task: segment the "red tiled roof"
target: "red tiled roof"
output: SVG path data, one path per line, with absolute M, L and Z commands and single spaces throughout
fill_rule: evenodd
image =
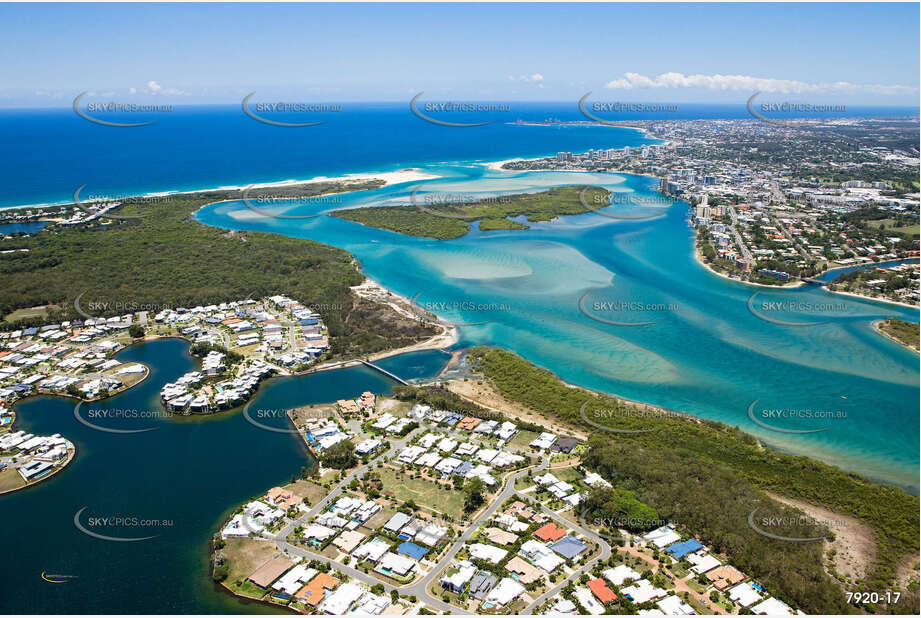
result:
M 534 532 L 534 535 L 545 541 L 556 541 L 563 537 L 566 533 L 565 529 L 558 528 L 554 522 L 550 522 Z
M 616 594 L 608 588 L 604 580 L 600 578 L 588 581 L 587 585 L 594 595 L 604 604 L 605 604 L 615 601 L 617 598 Z

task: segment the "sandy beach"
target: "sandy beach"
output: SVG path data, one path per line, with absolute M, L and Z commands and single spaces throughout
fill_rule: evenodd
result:
M 693 250 L 695 260 L 706 269 L 713 274 L 727 280 L 750 286 L 759 287 L 778 290 L 798 288 L 808 284 L 798 279 L 795 282 L 782 285 L 769 285 L 746 281 L 731 277 L 724 273 L 718 271 L 705 262 L 699 249 L 696 243 L 696 230 L 695 233 L 695 242 Z
M 400 171 L 372 173 L 356 173 L 333 177 L 323 176 L 318 176 L 311 178 L 298 180 L 294 179 L 267 183 L 256 183 L 249 185 L 238 186 L 234 185 L 183 192 L 168 192 L 149 194 L 142 197 L 164 196 L 180 194 L 188 194 L 203 193 L 215 191 L 241 190 L 247 188 L 251 189 L 281 187 L 321 182 L 337 182 L 362 181 L 376 179 L 384 181 L 385 185 L 397 184 L 438 178 L 441 176 L 424 172 L 418 168 L 407 168 Z
M 208 188 L 189 190 L 173 190 L 132 195 L 118 196 L 118 199 L 168 197 L 182 195 L 190 195 L 220 191 L 240 191 L 247 188 L 252 189 L 282 187 L 321 182 L 355 182 L 376 179 L 384 181 L 385 185 L 390 185 L 436 179 L 439 175 L 424 172 L 419 168 L 407 168 L 399 171 L 368 173 L 355 173 L 332 177 L 326 176 L 317 176 L 306 179 L 292 179 L 281 181 L 261 183 L 255 183 L 248 185 L 228 185 Z M 31 208 L 52 207 L 73 204 L 72 200 L 56 203 L 30 204 L 0 207 L 1 211 Z

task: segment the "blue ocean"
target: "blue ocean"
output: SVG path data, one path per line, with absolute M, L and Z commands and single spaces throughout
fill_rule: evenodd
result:
M 461 346 L 484 344 L 506 347 L 559 375 L 568 382 L 739 426 L 775 448 L 819 458 L 857 473 L 917 491 L 919 458 L 918 357 L 874 331 L 872 322 L 893 316 L 918 322 L 918 310 L 831 294 L 813 286 L 781 291 L 747 286 L 712 274 L 695 261 L 685 202 L 651 205 L 657 183 L 653 178 L 616 174 L 500 171 L 488 161 L 649 144 L 655 142 L 639 130 L 601 126 L 516 124 L 548 119 L 584 120 L 575 102 L 556 105 L 509 105 L 510 111 L 476 116 L 493 122 L 481 127 L 445 127 L 423 121 L 409 112 L 408 103 L 343 106 L 342 112 L 325 114 L 322 125 L 298 128 L 273 127 L 250 119 L 236 106 L 188 108 L 157 116 L 156 124 L 134 128 L 101 127 L 62 110 L 0 113 L 3 166 L 2 205 L 63 202 L 84 184 L 88 193 L 131 195 L 417 168 L 427 179 L 346 195 L 337 207 L 409 203 L 412 191 L 488 196 L 585 183 L 601 185 L 628 197 L 622 205 L 630 213 L 662 215 L 646 220 L 619 220 L 593 213 L 530 226 L 528 231 L 478 232 L 448 242 L 412 238 L 325 216 L 309 219 L 277 219 L 252 211 L 237 201 L 209 206 L 197 213 L 200 222 L 231 229 L 269 231 L 331 244 L 353 252 L 367 275 L 396 292 L 434 306 L 458 308 L 435 312 L 451 320 L 477 324 L 460 327 Z M 750 118 L 743 106 L 683 106 L 675 113 L 661 112 L 653 118 Z M 784 314 L 785 322 L 818 322 L 798 327 L 760 318 L 752 308 L 776 303 L 811 308 Z M 849 114 L 907 116 L 918 110 L 849 110 Z M 288 206 L 277 212 L 311 214 L 316 206 Z

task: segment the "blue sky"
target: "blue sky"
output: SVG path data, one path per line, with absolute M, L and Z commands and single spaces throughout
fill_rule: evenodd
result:
M 301 101 L 403 101 L 424 89 L 427 99 L 572 101 L 591 89 L 595 100 L 739 103 L 756 90 L 778 93 L 773 99 L 875 105 L 918 105 L 919 96 L 919 4 L 778 4 L 342 4 L 338 5 L 194 4 L 0 4 L 0 107 L 66 106 L 81 92 L 112 100 L 167 101 L 175 104 L 237 102 L 249 92 Z

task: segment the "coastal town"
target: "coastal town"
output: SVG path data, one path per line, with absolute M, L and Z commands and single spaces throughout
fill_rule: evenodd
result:
M 872 268 L 859 285 L 840 285 L 861 295 L 918 306 L 918 216 L 919 212 L 917 126 L 908 120 L 853 119 L 801 121 L 779 126 L 754 119 L 668 120 L 616 123 L 641 129 L 661 143 L 634 148 L 595 149 L 582 153 L 560 152 L 554 157 L 507 161 L 500 167 L 510 170 L 569 170 L 647 174 L 660 179 L 660 192 L 688 201 L 691 207 L 689 216 L 698 234 L 697 249 L 703 262 L 716 271 L 736 279 L 766 285 L 786 286 L 835 268 L 914 260 L 910 263 Z M 633 206 L 651 214 L 672 203 L 663 197 L 662 203 L 615 199 L 610 203 L 614 208 Z
M 613 485 L 579 461 L 585 443 L 576 437 L 548 432 L 532 424 L 460 410 L 443 410 L 365 392 L 357 399 L 289 411 L 288 418 L 320 463 L 316 470 L 242 504 L 212 539 L 212 576 L 234 594 L 309 615 L 517 614 L 576 614 L 635 613 L 642 615 L 734 614 L 793 615 L 799 612 L 693 537 L 694 531 L 671 521 L 635 518 L 614 521 L 591 516 L 591 495 L 610 491 Z
M 74 457 L 74 444 L 59 435 L 39 436 L 12 429 L 15 419 L 13 405 L 24 398 L 41 395 L 67 396 L 89 403 L 114 396 L 145 380 L 150 368 L 139 362 L 122 362 L 116 357 L 130 345 L 165 337 L 178 337 L 191 341 L 191 355 L 201 358 L 201 367 L 161 387 L 160 400 L 167 414 L 206 414 L 241 406 L 253 396 L 262 380 L 273 375 L 293 375 L 308 369 L 329 347 L 325 326 L 317 313 L 287 297 L 278 295 L 259 300 L 249 299 L 189 308 L 162 308 L 155 312 L 144 310 L 107 318 L 93 317 L 19 329 L 0 333 L 0 491 L 18 489 L 42 479 L 66 465 Z

